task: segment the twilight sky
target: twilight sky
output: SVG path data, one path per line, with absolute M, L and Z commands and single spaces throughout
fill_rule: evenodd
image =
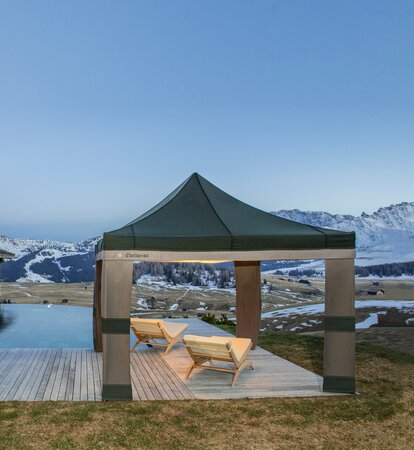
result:
M 157 203 L 195 170 L 233 196 L 265 210 L 294 208 L 356 214 L 403 201 L 414 201 L 414 1 L 348 1 L 208 0 L 38 1 L 0 0 L 0 145 L 1 199 L 0 234 L 16 237 L 80 240 L 123 225 Z

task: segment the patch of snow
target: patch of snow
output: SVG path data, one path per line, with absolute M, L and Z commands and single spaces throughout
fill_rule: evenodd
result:
M 136 300 L 136 304 L 139 306 L 133 308 L 141 310 L 145 310 L 149 309 L 147 302 L 144 298 L 139 298 L 137 299 Z
M 367 318 L 363 321 L 355 324 L 355 329 L 359 329 L 368 328 L 372 325 L 377 325 L 378 323 L 378 315 L 375 311 L 375 313 L 370 313 Z
M 284 317 L 288 317 L 300 315 L 306 315 L 323 314 L 325 307 L 325 303 L 317 303 L 319 304 L 306 305 L 293 307 L 289 307 L 268 312 L 262 314 L 262 318 Z M 386 308 L 384 309 L 395 308 L 405 311 L 407 309 L 409 310 L 414 308 L 414 301 L 406 300 L 359 300 L 355 302 L 355 306 L 357 309 L 370 308 Z
M 72 266 L 65 266 L 67 267 L 62 266 L 61 261 L 59 259 L 55 259 L 55 263 L 59 268 L 62 272 L 69 272 L 72 268 Z
M 44 249 L 40 251 L 30 260 L 24 265 L 24 268 L 26 275 L 15 281 L 20 282 L 33 282 L 54 283 L 45 275 L 41 275 L 36 273 L 32 271 L 32 266 L 36 264 L 41 263 L 46 259 L 49 259 L 58 266 L 63 276 L 62 281 L 69 281 L 63 273 L 71 269 L 69 267 L 65 267 L 61 266 L 59 259 L 66 255 L 66 253 L 59 249 L 51 248 L 53 249 Z
M 357 308 L 375 307 L 380 308 L 384 307 L 387 308 L 394 308 L 403 309 L 407 308 L 409 309 L 414 308 L 414 300 L 359 300 L 355 302 L 356 309 Z
M 207 304 L 205 302 L 201 302 L 200 300 L 199 305 L 201 306 L 195 309 L 198 311 L 203 311 L 207 309 Z

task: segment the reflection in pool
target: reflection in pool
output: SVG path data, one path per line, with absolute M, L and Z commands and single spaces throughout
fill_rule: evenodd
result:
M 7 304 L 0 304 L 0 348 L 93 348 L 92 323 L 92 308 L 86 307 L 51 305 Z

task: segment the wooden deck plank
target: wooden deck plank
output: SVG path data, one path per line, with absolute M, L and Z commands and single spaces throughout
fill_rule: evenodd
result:
M 100 388 L 99 391 L 99 395 L 98 399 L 101 400 L 102 400 L 102 395 L 103 377 L 102 373 L 103 369 L 103 365 L 102 352 L 98 353 L 95 353 L 95 356 L 97 360 L 98 371 L 97 374 L 98 378 L 97 380 L 99 383 Z
M 103 383 L 103 373 L 102 375 L 103 369 L 103 353 L 101 352 L 96 354 L 98 361 L 99 375 L 99 379 L 101 386 Z
M 85 353 L 86 355 L 86 365 L 87 387 L 87 400 L 90 401 L 94 401 L 95 399 L 95 390 L 93 373 L 92 364 L 92 351 L 88 350 L 87 349 Z
M 139 375 L 138 379 L 146 395 L 144 399 L 157 400 L 162 399 L 162 398 L 155 386 L 148 372 L 146 367 L 143 365 L 141 360 L 138 354 L 134 354 L 135 368 Z
M 92 367 L 93 379 L 94 386 L 95 400 L 101 400 L 101 396 L 102 386 L 100 381 L 99 366 L 98 354 L 95 352 L 91 352 Z
M 16 383 L 18 383 L 21 378 L 25 373 L 24 369 L 30 359 L 30 355 L 34 349 L 24 349 L 24 351 L 16 353 L 15 364 L 12 366 L 10 371 L 6 375 L 0 382 L 0 400 L 8 399 L 8 395 L 13 389 Z
M 45 354 L 44 360 L 43 358 L 42 365 L 38 368 L 37 373 L 37 375 L 34 380 L 32 385 L 31 388 L 30 392 L 27 397 L 27 401 L 34 401 L 36 398 L 37 393 L 43 378 L 45 375 L 47 367 L 52 356 L 52 350 L 48 349 L 45 349 L 44 356 Z
M 131 359 L 133 362 L 135 372 L 139 375 L 135 377 L 137 393 L 140 400 L 154 400 L 155 398 L 151 390 L 145 380 L 145 375 L 141 372 L 143 369 L 140 362 L 138 357 L 135 355 L 131 355 Z M 131 367 L 132 369 L 132 364 Z
M 10 357 L 7 362 L 8 363 L 3 366 L 3 370 L 1 374 L 0 381 L 0 395 L 7 386 L 9 385 L 11 374 L 15 369 L 17 364 L 19 364 L 19 360 L 24 357 L 23 353 L 17 351 L 17 349 L 13 349 L 11 354 Z
M 175 374 L 169 367 L 165 361 L 161 353 L 150 352 L 149 356 L 155 366 L 157 373 L 159 373 L 162 378 L 164 384 L 174 395 L 174 399 L 181 400 L 194 398 L 191 392 L 187 389 L 185 385 Z
M 167 399 L 176 400 L 180 398 L 180 396 L 176 394 L 175 390 L 175 386 L 170 383 L 168 379 L 164 376 L 163 369 L 164 369 L 162 365 L 164 361 L 159 361 L 160 356 L 158 350 L 149 352 L 145 352 L 144 356 L 148 363 L 153 369 L 152 371 L 154 375 L 157 379 L 158 383 L 162 386 L 166 396 L 167 396 Z
M 37 392 L 35 396 L 35 400 L 38 401 L 43 400 L 46 389 L 48 385 L 50 376 L 52 372 L 53 365 L 58 353 L 57 349 L 50 349 L 50 358 L 48 362 L 42 379 Z
M 168 379 L 165 378 L 163 371 L 164 370 L 162 358 L 160 355 L 159 350 L 155 349 L 152 351 L 148 352 L 148 355 L 145 354 L 145 356 L 147 363 L 151 368 L 152 372 L 158 383 L 159 388 L 164 399 L 175 400 L 179 399 L 175 391 L 175 386 L 170 383 Z
M 63 381 L 63 370 L 66 358 L 67 352 L 62 351 L 59 358 L 59 363 L 56 372 L 56 374 L 52 389 L 51 390 L 50 396 L 50 400 L 54 401 L 58 400 L 58 398 L 60 387 Z
M 44 392 L 43 397 L 42 399 L 47 401 L 52 399 L 51 398 L 53 388 L 56 378 L 57 373 L 59 366 L 62 353 L 62 349 L 58 349 L 57 348 L 55 357 L 52 364 L 48 380 Z
M 87 361 L 86 363 L 87 356 L 85 351 L 81 351 L 81 368 L 80 366 L 81 372 L 81 393 L 80 400 L 83 401 L 87 401 L 88 399 L 88 393 L 87 372 Z
M 78 348 L 76 351 L 75 368 L 75 375 L 74 386 L 73 395 L 72 399 L 75 401 L 80 401 L 81 397 L 81 352 Z
M 76 364 L 76 349 L 71 349 L 70 354 L 68 373 L 67 383 L 65 396 L 66 400 L 72 401 L 73 400 L 74 392 L 75 376 Z
M 66 400 L 66 394 L 68 382 L 71 353 L 71 349 L 69 349 L 64 352 L 64 358 L 62 374 L 62 378 L 59 389 L 57 393 L 57 397 L 56 400 Z
M 0 375 L 1 375 L 7 363 L 10 359 L 12 355 L 11 354 L 11 350 L 13 349 L 0 349 Z
M 141 385 L 136 375 L 134 366 L 135 360 L 135 359 L 131 354 L 130 367 L 131 382 L 132 388 L 133 400 L 141 400 L 146 399 L 144 395 L 144 399 L 142 395 L 143 390 Z
M 34 357 L 37 353 L 37 349 L 32 349 L 28 355 L 28 357 L 25 362 L 20 371 L 16 374 L 16 378 L 13 381 L 13 385 L 5 396 L 4 400 L 14 400 L 16 395 L 19 396 L 21 392 L 20 391 L 26 386 L 27 382 L 27 376 L 29 372 L 30 374 L 31 367 L 35 359 Z
M 154 375 L 151 367 L 147 363 L 146 359 L 142 357 L 141 353 L 138 352 L 136 353 L 138 364 L 137 366 L 143 375 L 142 379 L 145 381 L 150 390 L 153 395 L 155 400 L 160 400 L 164 399 L 163 395 L 163 391 L 162 387 L 158 385 L 158 381 Z
M 131 374 L 133 370 L 133 378 L 136 389 L 139 396 L 141 400 L 155 400 L 154 394 L 153 394 L 144 377 L 141 371 L 139 358 L 135 354 L 131 354 Z
M 0 382 L 3 377 L 6 374 L 10 371 L 10 369 L 14 364 L 14 359 L 17 352 L 17 350 L 15 349 L 7 349 L 7 353 L 3 352 L 2 359 L 0 363 Z
M 33 386 L 37 379 L 43 365 L 45 359 L 47 355 L 46 349 L 39 349 L 31 368 L 30 373 L 29 372 L 24 381 L 19 388 L 20 392 L 16 392 L 14 400 L 28 400 L 30 393 L 33 388 Z
M 9 390 L 6 389 L 0 397 L 0 399 L 5 400 L 13 400 L 16 394 L 20 395 L 20 390 L 21 386 L 25 386 L 25 381 L 27 377 L 31 372 L 32 366 L 35 360 L 36 354 L 38 353 L 38 349 L 31 349 L 27 352 L 26 357 L 20 368 L 15 374 L 13 382 Z
M 132 399 L 135 400 L 143 400 L 141 397 L 139 391 L 138 393 L 137 385 L 136 381 L 132 375 L 133 371 L 131 367 L 131 381 L 132 395 Z
M 166 382 L 166 381 L 162 373 L 162 363 L 164 362 L 158 358 L 162 358 L 158 349 L 152 349 L 148 353 L 142 354 L 143 359 L 144 358 L 147 365 L 151 370 L 152 375 L 155 382 L 158 390 L 162 396 L 163 399 L 170 400 L 176 400 L 177 396 L 172 388 L 170 383 Z
M 164 368 L 164 373 L 168 378 L 172 384 L 176 387 L 177 391 L 181 394 L 182 398 L 186 399 L 195 398 L 191 391 L 190 391 L 186 385 L 178 376 L 169 366 L 165 360 L 166 359 L 162 356 L 161 355 L 161 360 L 165 369 Z

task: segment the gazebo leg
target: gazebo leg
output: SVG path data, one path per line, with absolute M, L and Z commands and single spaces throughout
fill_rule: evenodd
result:
M 102 400 L 132 400 L 132 391 L 130 373 L 130 315 L 132 280 L 132 261 L 110 261 L 103 261 L 102 306 L 103 359 L 103 379 Z
M 326 260 L 325 291 L 324 344 L 324 375 L 323 390 L 331 392 L 354 393 L 355 389 L 355 290 L 354 267 L 354 259 L 333 259 Z
M 96 260 L 96 273 L 94 287 L 93 312 L 93 332 L 94 348 L 95 352 L 102 352 L 102 334 L 101 319 L 102 315 L 101 308 L 101 291 L 102 269 L 102 260 Z
M 236 288 L 236 337 L 249 338 L 253 341 L 253 349 L 256 347 L 261 320 L 261 289 L 260 266 L 260 261 L 235 261 Z

